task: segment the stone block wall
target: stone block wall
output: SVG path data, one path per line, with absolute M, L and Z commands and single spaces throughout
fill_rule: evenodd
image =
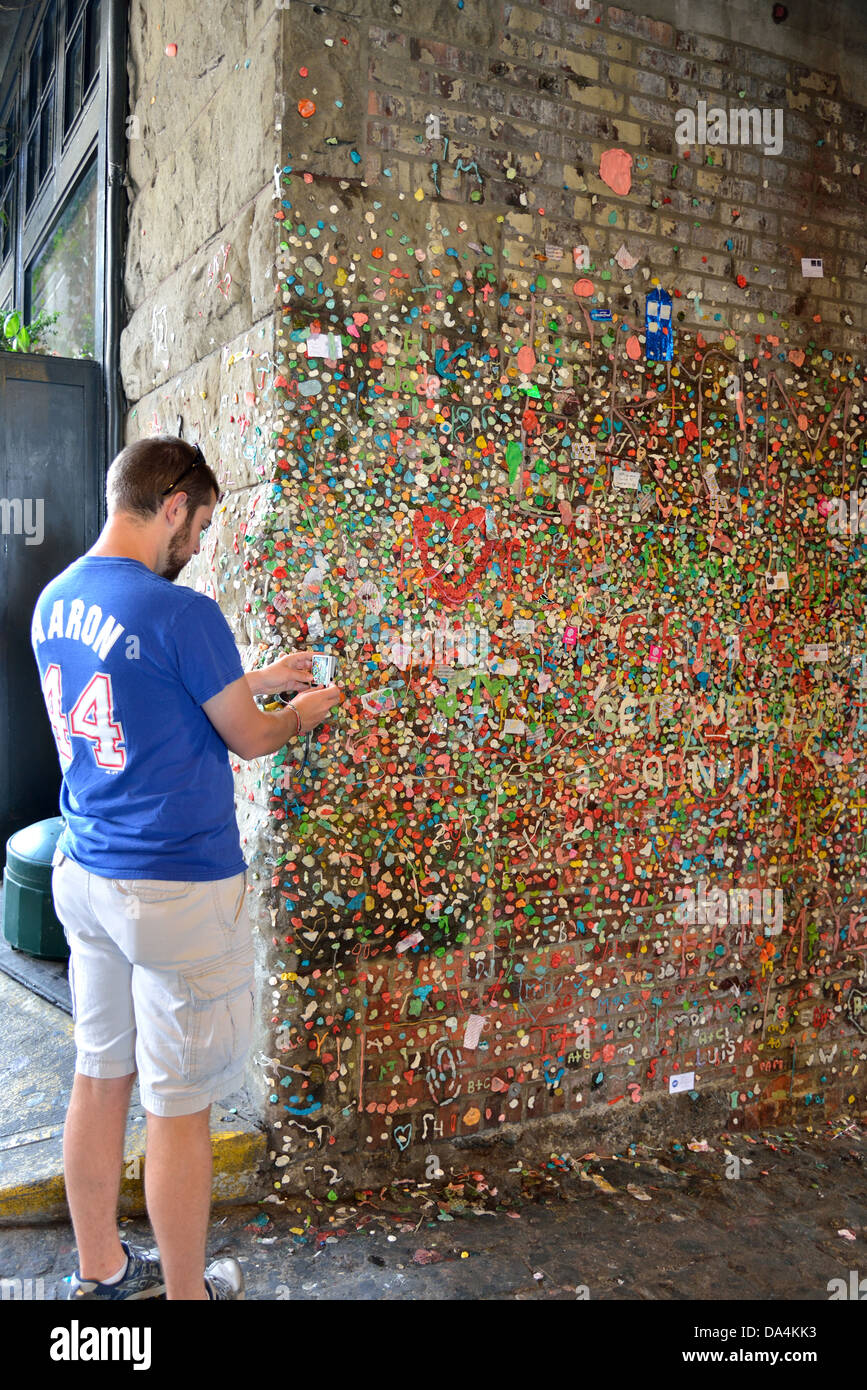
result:
M 180 416 L 185 439 L 199 440 L 225 491 L 203 549 L 182 580 L 217 599 L 233 626 L 245 669 L 264 664 L 276 654 L 251 620 L 246 539 L 248 519 L 254 525 L 270 495 L 274 455 L 269 421 L 274 392 L 274 322 L 277 174 L 281 166 L 281 29 L 286 16 L 264 0 L 217 0 L 193 10 L 181 4 L 134 0 L 130 7 L 128 146 L 128 238 L 125 273 L 127 323 L 121 339 L 121 373 L 129 406 L 125 443 L 147 434 L 176 433 Z M 262 764 L 235 763 L 238 820 L 245 854 L 262 853 L 269 834 L 268 782 Z M 259 1069 L 252 1068 L 249 1081 L 254 1095 L 262 1091 Z

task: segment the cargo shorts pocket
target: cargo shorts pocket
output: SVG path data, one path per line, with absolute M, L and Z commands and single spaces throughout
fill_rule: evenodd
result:
M 236 932 L 242 920 L 246 896 L 247 876 L 246 869 L 241 875 L 214 882 L 212 886 L 215 914 L 223 929 L 230 933 Z
M 145 909 L 152 907 L 159 908 L 163 906 L 171 909 L 180 904 L 189 896 L 196 885 L 192 882 L 155 880 L 115 880 L 111 884 L 120 893 L 123 906 L 123 915 L 130 920 L 137 920 L 141 918 Z
M 141 903 L 163 903 L 174 902 L 187 896 L 195 885 L 191 882 L 141 879 L 125 880 L 113 879 L 113 885 L 126 896 L 133 897 Z
M 68 960 L 67 977 L 70 996 L 71 1014 L 74 1025 L 77 1021 L 77 1007 L 75 987 L 74 962 L 71 953 Z
M 243 1064 L 251 1043 L 254 1011 L 254 977 L 252 948 L 245 948 L 242 952 L 183 971 L 181 977 L 188 999 L 188 1026 L 185 1034 L 182 1073 L 186 1082 L 201 1082 Z

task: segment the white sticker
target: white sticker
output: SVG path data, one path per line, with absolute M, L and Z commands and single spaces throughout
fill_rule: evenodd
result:
M 574 442 L 573 448 L 576 460 L 581 463 L 591 463 L 595 460 L 596 454 L 596 444 L 594 440 L 583 439 L 579 439 Z
M 805 645 L 803 654 L 804 660 L 810 662 L 815 661 L 824 662 L 829 660 L 829 644 L 825 643 Z
M 323 581 L 325 577 L 325 570 L 316 565 L 310 568 L 305 574 L 302 581 L 302 588 L 314 590 L 321 589 Z
M 766 586 L 769 591 L 783 591 L 789 589 L 788 575 L 786 571 L 776 571 L 778 572 L 766 574 Z
M 476 1048 L 478 1044 L 479 1037 L 485 1022 L 484 1016 L 475 1015 L 471 1014 L 468 1019 L 462 1045 L 466 1050 L 472 1050 Z
M 615 259 L 620 267 L 627 272 L 633 268 L 638 264 L 639 258 L 632 255 L 624 244 L 623 243 L 615 254 Z
M 613 483 L 615 487 L 626 489 L 632 489 L 637 490 L 640 485 L 640 473 L 635 471 L 620 467 L 615 467 L 613 471 Z
M 524 733 L 525 729 L 524 721 L 520 720 L 511 719 L 505 721 L 504 728 L 504 734 L 520 735 Z
M 412 649 L 410 645 L 401 642 L 397 642 L 392 644 L 390 651 L 390 661 L 401 670 L 405 670 L 409 665 L 412 655 Z
M 673 1074 L 669 1079 L 669 1093 L 681 1092 L 694 1090 L 695 1072 Z
M 321 358 L 334 361 L 342 359 L 343 351 L 341 340 L 335 335 L 329 332 L 329 334 L 311 335 L 307 340 L 306 346 L 308 358 Z
M 563 256 L 563 249 L 561 246 L 550 244 L 546 244 L 545 251 L 546 260 L 560 260 Z
M 517 659 L 511 658 L 498 658 L 492 656 L 488 658 L 487 667 L 489 672 L 496 675 L 511 676 L 518 674 L 519 666 Z
M 718 495 L 720 490 L 716 478 L 715 467 L 710 465 L 704 470 L 703 475 L 707 484 L 710 495 L 713 497 Z
M 407 937 L 398 942 L 395 949 L 397 953 L 401 953 L 422 942 L 424 938 L 421 932 L 416 930 Z
M 520 618 L 516 618 L 513 623 L 514 632 L 519 635 L 531 634 L 535 632 L 535 623 L 533 619 Z
M 801 258 L 801 269 L 803 277 L 812 278 L 823 278 L 824 274 L 822 258 Z

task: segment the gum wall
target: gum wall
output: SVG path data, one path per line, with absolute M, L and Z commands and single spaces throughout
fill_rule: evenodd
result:
M 278 91 L 274 171 L 266 167 L 252 215 L 202 283 L 222 314 L 238 304 L 231 357 L 207 324 L 219 377 L 208 394 L 191 375 L 141 389 L 131 431 L 165 426 L 183 397 L 231 486 L 196 581 L 226 608 L 250 665 L 300 645 L 336 653 L 347 703 L 309 742 L 237 770 L 239 811 L 261 944 L 263 1003 L 255 1070 L 274 1141 L 274 1182 L 288 1186 L 307 1167 L 419 1172 L 450 1143 L 541 1143 L 573 1130 L 751 1126 L 784 1116 L 805 1123 L 864 1112 L 867 902 L 865 545 L 864 110 L 833 74 L 701 30 L 692 31 L 608 5 L 478 3 L 370 3 L 344 15 L 300 4 L 270 17 L 257 38 Z M 728 116 L 728 142 L 677 138 L 678 122 L 702 102 Z M 249 309 L 257 255 L 274 301 Z M 732 108 L 767 112 L 767 131 L 739 129 Z M 155 301 L 141 290 L 142 344 L 151 336 Z M 780 152 L 766 150 L 774 111 L 783 128 Z

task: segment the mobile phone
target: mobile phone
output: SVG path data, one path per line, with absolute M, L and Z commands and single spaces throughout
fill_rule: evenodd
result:
M 337 665 L 337 657 L 333 654 L 322 652 L 313 652 L 312 671 L 313 684 L 319 686 L 327 686 L 333 683 Z

